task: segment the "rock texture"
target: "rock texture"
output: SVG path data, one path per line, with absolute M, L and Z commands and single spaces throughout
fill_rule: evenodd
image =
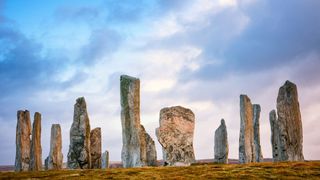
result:
M 45 161 L 45 169 L 48 170 L 57 170 L 62 169 L 63 161 L 62 147 L 61 128 L 59 124 L 53 124 L 51 127 L 51 128 L 50 149 L 49 154 Z
M 19 172 L 22 171 L 28 171 L 30 162 L 30 140 L 31 130 L 30 115 L 29 111 L 25 110 L 26 111 L 18 111 L 17 114 L 16 138 L 16 150 L 15 167 L 15 171 Z
M 255 151 L 254 137 L 253 118 L 253 107 L 251 103 L 251 101 L 248 96 L 244 95 L 240 95 L 240 117 L 241 121 L 240 126 L 239 149 L 239 162 L 242 163 L 246 163 L 255 162 L 255 156 L 256 158 Z
M 30 163 L 29 170 L 32 171 L 38 171 L 42 170 L 42 157 L 41 138 L 41 114 L 37 112 L 36 112 L 34 116 L 34 119 L 32 133 L 31 147 L 30 152 Z
M 260 105 L 256 104 L 254 104 L 253 107 L 253 117 L 254 135 L 255 153 L 255 161 L 258 162 L 263 162 L 263 156 L 260 143 L 260 122 L 259 124 L 260 119 L 260 115 L 261 109 Z
M 102 168 L 105 168 L 103 169 L 108 168 L 109 168 L 110 165 L 109 160 L 109 152 L 107 151 L 105 151 L 102 155 L 101 159 L 102 157 Z
M 156 135 L 160 144 L 162 145 L 163 149 L 163 158 L 165 162 L 165 165 L 181 165 L 179 164 L 189 165 L 195 161 L 194 151 L 193 144 L 193 139 L 195 123 L 195 117 L 193 112 L 189 109 L 179 106 L 164 108 L 160 110 L 160 120 L 159 118 L 160 127 L 156 129 Z
M 273 162 L 279 162 L 281 160 L 280 155 L 281 157 L 280 146 L 280 140 L 279 131 L 279 127 L 277 119 L 276 111 L 274 110 L 273 110 L 269 113 L 269 117 L 271 129 L 271 138 L 272 150 Z
M 140 80 L 136 78 L 125 75 L 120 76 L 120 84 L 121 106 L 121 113 L 122 133 L 122 137 L 123 143 L 121 156 L 123 167 L 138 167 L 152 165 L 148 163 L 151 162 L 154 157 L 149 157 L 150 154 L 157 154 L 154 152 L 148 152 L 146 148 L 147 148 L 150 141 L 148 139 L 149 135 L 147 135 L 143 127 L 140 123 Z M 155 149 L 155 147 L 149 149 Z
M 282 152 L 280 157 L 282 161 L 304 161 L 303 150 L 303 134 L 301 117 L 299 104 L 298 97 L 297 86 L 293 83 L 287 80 L 284 85 L 279 89 L 277 100 L 277 107 L 278 119 L 280 143 L 280 148 Z
M 223 120 L 222 118 L 221 123 L 217 130 L 216 128 L 214 139 L 214 162 L 218 163 L 222 163 L 227 164 L 228 162 L 228 155 L 229 149 L 228 145 L 227 132 L 226 124 L 224 118 Z
M 100 169 L 101 167 L 101 128 L 96 128 L 92 130 L 91 131 L 90 136 L 90 140 L 91 150 L 90 148 L 91 156 L 91 165 L 93 169 Z
M 146 132 L 143 126 L 141 124 L 140 128 L 141 130 L 140 137 L 141 145 L 143 146 L 141 149 L 142 152 L 144 152 L 140 154 L 142 154 L 142 158 L 147 166 L 156 166 L 157 164 L 157 156 L 155 144 L 153 140 L 150 135 Z
M 84 97 L 81 97 L 76 100 L 76 104 L 74 106 L 74 113 L 73 122 L 70 131 L 70 142 L 68 156 L 67 167 L 70 169 L 87 169 L 91 168 L 91 164 L 90 141 L 90 126 L 89 119 L 87 111 L 86 103 Z

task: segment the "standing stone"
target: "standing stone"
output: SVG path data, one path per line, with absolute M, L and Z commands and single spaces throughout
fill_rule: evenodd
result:
M 101 167 L 101 128 L 96 128 L 92 130 L 91 131 L 90 135 L 90 139 L 91 151 L 90 149 L 91 155 L 91 165 L 93 169 L 100 169 Z
M 147 164 L 149 166 L 157 166 L 157 156 L 155 144 L 153 140 L 150 135 L 146 132 L 144 127 L 141 124 L 140 128 L 141 130 L 140 139 L 142 146 L 144 146 L 145 147 L 141 148 L 141 151 L 146 151 L 141 154 L 145 157 L 142 157 L 143 160 L 144 158 L 145 164 Z
M 193 144 L 193 139 L 195 123 L 195 117 L 193 112 L 189 109 L 179 106 L 164 108 L 160 110 L 160 117 L 159 121 L 160 127 L 156 129 L 156 135 L 160 144 L 162 145 L 163 153 L 163 158 L 165 165 L 170 165 L 182 166 L 189 165 L 195 161 L 194 151 Z
M 109 161 L 109 151 L 105 151 L 102 155 L 101 159 L 102 157 L 102 168 L 104 169 L 109 168 L 109 164 L 110 166 Z
M 259 122 L 261 109 L 260 105 L 256 104 L 254 104 L 253 107 L 253 113 L 254 131 L 254 135 L 255 153 L 255 161 L 258 162 L 263 162 L 263 156 L 260 143 L 260 127 Z
M 229 153 L 227 134 L 227 130 L 226 125 L 224 119 L 223 120 L 222 118 L 221 123 L 217 130 L 216 128 L 214 142 L 214 162 L 218 163 L 222 163 L 227 164 L 228 162 L 228 151 Z
M 284 85 L 279 89 L 277 100 L 277 108 L 279 128 L 280 146 L 282 153 L 281 157 L 281 161 L 304 161 L 303 150 L 303 134 L 301 118 L 300 109 L 299 105 L 298 98 L 297 86 L 293 83 L 287 80 Z
M 62 147 L 61 128 L 59 124 L 52 124 L 51 129 L 50 149 L 49 156 L 46 158 L 45 163 L 45 169 L 48 170 L 57 170 L 62 169 L 63 161 Z
M 280 149 L 280 140 L 279 131 L 279 127 L 277 119 L 276 111 L 274 110 L 273 110 L 269 113 L 269 117 L 271 129 L 271 140 L 272 148 L 273 162 L 279 162 L 281 158 L 280 159 L 281 154 Z
M 30 162 L 30 140 L 31 130 L 30 115 L 29 111 L 25 110 L 26 111 L 18 111 L 17 114 L 16 138 L 16 150 L 15 167 L 15 171 L 19 172 L 22 171 L 28 171 Z
M 255 162 L 255 156 L 256 158 L 255 151 L 254 137 L 253 118 L 253 107 L 251 103 L 251 101 L 247 95 L 240 95 L 240 117 L 241 121 L 240 126 L 239 149 L 239 162 L 242 163 L 246 163 Z
M 42 170 L 42 157 L 41 138 L 41 114 L 37 112 L 36 112 L 34 116 L 34 119 L 32 133 L 31 147 L 30 152 L 30 163 L 29 170 L 32 171 L 38 171 Z
M 120 84 L 121 106 L 121 112 L 122 134 L 122 139 L 123 143 L 121 156 L 123 167 L 138 167 L 151 165 L 147 159 L 152 159 L 155 157 L 147 157 L 151 154 L 156 154 L 156 152 L 151 153 L 147 151 L 147 147 L 149 143 L 147 138 L 146 133 L 143 127 L 140 123 L 140 80 L 136 78 L 125 75 L 120 76 Z M 155 150 L 155 147 L 149 149 Z
M 76 104 L 74 106 L 74 113 L 73 122 L 70 131 L 70 142 L 68 156 L 67 167 L 70 169 L 87 169 L 91 168 L 91 164 L 90 141 L 90 126 L 89 119 L 87 111 L 86 103 L 84 97 L 81 97 L 76 100 Z

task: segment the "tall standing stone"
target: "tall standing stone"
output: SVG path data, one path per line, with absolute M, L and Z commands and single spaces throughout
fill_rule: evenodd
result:
M 254 104 L 253 107 L 253 113 L 254 131 L 254 135 L 255 153 L 255 161 L 258 162 L 263 162 L 263 156 L 260 143 L 260 121 L 259 123 L 261 109 L 260 105 L 256 104 Z
M 101 167 L 101 128 L 96 128 L 92 130 L 91 131 L 90 135 L 90 139 L 91 151 L 90 149 L 91 155 L 91 165 L 93 169 L 100 169 Z
M 30 142 L 31 128 L 30 115 L 29 111 L 25 110 L 26 111 L 18 111 L 17 114 L 16 138 L 16 150 L 15 167 L 15 171 L 19 172 L 22 171 L 28 171 L 30 162 Z
M 67 167 L 70 169 L 87 169 L 91 168 L 91 164 L 90 141 L 90 126 L 86 103 L 84 97 L 81 97 L 76 100 L 76 104 L 74 106 L 74 113 L 73 122 L 70 131 L 70 142 L 68 156 Z
M 227 164 L 228 162 L 228 154 L 229 150 L 228 143 L 227 134 L 227 130 L 226 125 L 224 119 L 223 120 L 222 118 L 221 123 L 217 130 L 216 128 L 214 139 L 214 162 Z
M 32 171 L 38 171 L 42 170 L 42 157 L 41 138 L 41 114 L 37 112 L 36 112 L 34 116 L 34 119 L 32 133 L 31 147 L 30 152 L 30 163 L 29 170 Z
M 281 156 L 281 161 L 304 161 L 303 150 L 303 134 L 301 117 L 299 104 L 298 97 L 297 86 L 293 83 L 287 80 L 284 85 L 280 87 L 277 99 L 277 110 L 278 116 L 280 144 L 280 148 L 283 153 Z
M 148 157 L 148 155 L 157 153 L 153 152 L 148 154 L 147 149 L 148 140 L 143 127 L 140 123 L 140 79 L 132 77 L 125 75 L 120 76 L 120 85 L 121 107 L 121 113 L 122 135 L 122 139 L 123 143 L 121 156 L 123 167 L 138 167 L 151 165 L 147 159 L 152 159 L 157 157 Z M 155 148 L 150 148 L 155 150 Z
M 255 162 L 255 156 L 256 158 L 255 151 L 254 137 L 253 118 L 253 107 L 251 103 L 251 101 L 247 95 L 240 95 L 240 120 L 241 118 L 240 126 L 239 147 L 239 162 L 242 163 L 246 163 Z
M 163 158 L 165 162 L 165 165 L 189 165 L 195 161 L 194 151 L 193 144 L 193 139 L 195 123 L 195 117 L 193 112 L 189 109 L 179 106 L 164 108 L 160 110 L 160 117 L 159 121 L 160 127 L 156 129 L 156 135 L 160 144 L 162 145 L 163 153 Z
M 61 128 L 59 124 L 52 124 L 51 129 L 50 147 L 49 156 L 46 158 L 45 163 L 45 169 L 48 170 L 57 170 L 62 169 L 63 161 L 62 147 Z
M 280 144 L 279 127 L 277 119 L 276 111 L 274 110 L 273 110 L 269 113 L 269 117 L 271 129 L 271 138 L 272 150 L 273 162 L 277 162 L 281 160 L 280 155 L 281 157 Z
M 101 159 L 102 157 L 102 168 L 104 169 L 109 168 L 110 164 L 109 163 L 109 151 L 106 150 L 102 155 Z

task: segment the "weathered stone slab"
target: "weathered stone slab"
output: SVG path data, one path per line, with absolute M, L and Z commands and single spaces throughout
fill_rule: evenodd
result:
M 263 156 L 260 143 L 260 115 L 261 109 L 260 105 L 256 104 L 254 104 L 253 107 L 253 113 L 254 131 L 254 135 L 255 153 L 255 161 L 258 162 L 263 162 Z
M 70 169 L 87 169 L 91 168 L 91 164 L 90 141 L 90 126 L 89 117 L 88 115 L 86 103 L 84 97 L 81 97 L 76 100 L 76 104 L 74 106 L 74 113 L 73 122 L 70 131 L 70 142 L 68 156 L 67 167 Z
M 255 151 L 254 137 L 253 118 L 253 107 L 251 103 L 251 101 L 247 95 L 240 95 L 240 117 L 241 121 L 240 126 L 239 149 L 239 162 L 242 163 L 246 163 L 255 162 L 255 156 L 256 158 Z
M 269 113 L 269 117 L 271 129 L 271 140 L 272 148 L 273 162 L 279 162 L 281 158 L 280 159 L 281 154 L 280 149 L 280 140 L 279 131 L 279 127 L 277 119 L 276 111 L 274 110 L 273 110 Z
M 287 80 L 284 85 L 280 87 L 277 99 L 277 105 L 278 121 L 279 129 L 280 145 L 280 149 L 281 153 L 280 158 L 281 161 L 304 161 L 303 150 L 303 134 L 301 116 L 298 98 L 297 86 L 293 83 Z
M 91 148 L 90 153 L 91 151 L 91 164 L 93 169 L 100 169 L 101 167 L 101 128 L 96 128 L 92 130 L 91 131 L 90 138 Z
M 218 163 L 222 163 L 227 164 L 228 162 L 228 155 L 229 149 L 228 145 L 227 130 L 226 125 L 224 119 L 222 119 L 221 122 L 220 126 L 216 129 L 214 139 L 214 162 Z
M 34 119 L 32 133 L 31 147 L 30 152 L 30 163 L 29 170 L 32 171 L 38 171 L 42 170 L 42 157 L 41 138 L 41 114 L 37 112 L 36 112 L 34 116 Z
M 18 172 L 23 171 L 27 171 L 29 170 L 30 160 L 30 142 L 31 128 L 30 115 L 29 111 L 25 110 L 26 111 L 18 111 L 17 114 L 16 138 L 16 150 L 15 167 L 15 171 Z
M 62 145 L 61 128 L 59 124 L 52 124 L 51 129 L 50 147 L 49 156 L 46 158 L 45 163 L 45 169 L 48 170 L 57 170 L 62 169 L 63 163 Z
M 165 165 L 169 165 L 172 166 L 180 164 L 190 165 L 191 163 L 195 162 L 194 150 L 193 145 L 193 139 L 195 123 L 195 117 L 193 112 L 189 109 L 179 106 L 164 108 L 160 110 L 160 120 L 159 118 L 160 127 L 156 129 L 156 135 L 160 144 L 162 145 L 163 149 L 163 158 L 165 162 Z

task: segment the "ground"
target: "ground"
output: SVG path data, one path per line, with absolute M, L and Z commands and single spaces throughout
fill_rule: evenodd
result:
M 116 168 L 104 170 L 105 169 L 79 170 L 42 171 L 38 172 L 22 172 L 18 173 L 14 172 L 0 172 L 0 179 L 24 179 L 28 178 L 61 179 L 140 179 L 206 179 L 218 179 L 222 178 L 231 179 L 320 179 L 320 161 L 314 161 L 312 162 L 295 162 L 273 163 L 268 162 L 264 163 L 255 163 L 243 165 L 235 164 L 231 164 L 225 165 L 209 163 L 203 163 L 195 164 L 189 167 L 154 167 L 132 168 Z

